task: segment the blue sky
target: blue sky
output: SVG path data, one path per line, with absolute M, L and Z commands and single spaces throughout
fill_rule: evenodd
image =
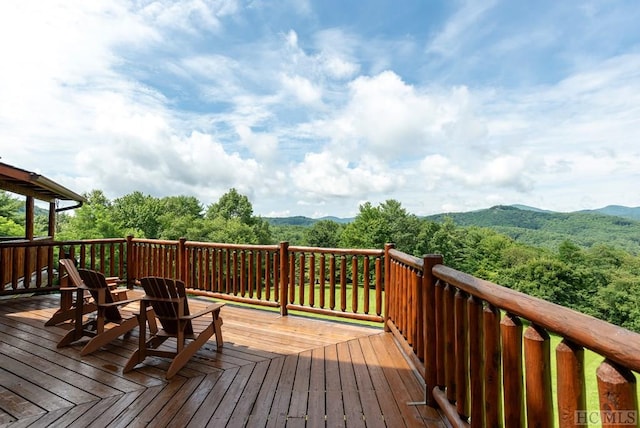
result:
M 640 206 L 640 3 L 633 1 L 453 1 L 409 0 L 397 1 L 205 0 L 159 1 L 10 0 L 0 3 L 0 154 L 3 162 L 40 173 L 76 191 L 103 190 L 111 200 L 137 190 L 154 196 L 193 195 L 207 206 L 233 187 L 250 198 L 257 215 L 355 216 L 361 203 L 396 199 L 411 213 L 422 215 L 518 203 L 556 211 L 596 208 L 611 204 Z

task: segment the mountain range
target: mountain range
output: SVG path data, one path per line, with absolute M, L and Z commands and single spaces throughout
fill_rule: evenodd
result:
M 444 213 L 422 217 L 428 220 L 442 222 L 449 218 L 458 226 L 469 226 L 486 227 L 508 236 L 519 242 L 539 247 L 556 248 L 562 242 L 567 240 L 585 248 L 603 244 L 626 250 L 633 254 L 640 254 L 640 207 L 628 207 L 616 205 L 610 205 L 599 209 L 578 211 L 566 213 L 544 210 L 524 205 L 500 205 L 489 208 L 468 212 Z M 320 220 L 330 220 L 342 223 L 348 223 L 354 219 L 331 217 L 317 219 L 299 216 L 282 218 L 266 218 L 270 223 L 276 225 L 288 225 L 309 226 Z

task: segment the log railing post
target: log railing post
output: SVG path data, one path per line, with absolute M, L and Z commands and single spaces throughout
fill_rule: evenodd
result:
M 288 248 L 290 243 L 284 241 L 280 243 L 280 297 L 280 312 L 283 317 L 288 315 L 287 305 L 288 299 L 289 275 L 289 252 Z
M 177 255 L 177 263 L 176 270 L 177 276 L 179 280 L 186 281 L 187 279 L 188 266 L 187 257 L 186 238 L 179 238 L 178 244 Z
M 537 427 L 541 428 L 553 426 L 553 414 L 552 393 L 550 365 L 550 338 L 548 333 L 543 328 L 533 325 L 526 329 L 524 336 L 526 395 L 527 418 L 529 427 Z
M 383 288 L 385 293 L 384 306 L 384 324 L 383 322 L 385 332 L 390 332 L 390 329 L 388 325 L 389 319 L 389 310 L 390 300 L 393 298 L 397 298 L 397 296 L 392 296 L 390 291 L 393 287 L 391 284 L 391 258 L 389 254 L 390 250 L 396 246 L 392 243 L 386 243 L 384 250 L 384 281 Z
M 636 382 L 635 376 L 630 370 L 615 363 L 605 358 L 596 371 L 598 386 L 600 409 L 600 421 L 604 427 L 622 428 L 632 426 L 637 426 L 638 422 L 638 408 Z
M 485 426 L 490 427 L 498 427 L 502 426 L 501 420 L 502 410 L 501 387 L 500 322 L 500 314 L 497 308 L 487 303 L 484 309 L 483 315 L 484 367 L 484 395 L 485 401 L 484 408 Z
M 586 410 L 585 384 L 584 377 L 584 352 L 583 348 L 565 339 L 556 347 L 557 383 L 557 395 L 559 427 L 574 427 L 576 423 L 577 412 Z
M 482 427 L 484 423 L 484 393 L 483 388 L 484 384 L 483 379 L 484 375 L 483 348 L 483 330 L 482 325 L 483 303 L 480 299 L 473 295 L 470 295 L 467 301 L 468 321 L 469 349 L 469 373 L 471 405 L 470 412 L 471 424 L 471 428 Z
M 507 427 L 525 427 L 525 419 L 523 393 L 522 333 L 522 322 L 517 316 L 507 313 L 502 320 L 500 324 L 502 348 L 503 380 L 504 414 L 504 425 Z
M 127 286 L 129 289 L 133 288 L 135 281 L 137 278 L 137 271 L 135 263 L 134 250 L 133 240 L 133 236 L 129 235 L 126 239 L 126 276 Z M 120 256 L 122 259 L 122 254 Z
M 469 380 L 469 363 L 468 358 L 469 354 L 468 339 L 468 329 L 469 325 L 468 321 L 467 300 L 467 295 L 462 290 L 457 289 L 454 299 L 455 331 L 455 367 L 456 389 L 456 406 L 457 412 L 460 418 L 465 421 L 470 417 Z
M 431 406 L 435 405 L 435 400 L 431 392 L 437 384 L 437 356 L 436 343 L 437 339 L 436 328 L 436 315 L 435 308 L 436 304 L 435 293 L 435 285 L 436 279 L 432 272 L 433 266 L 444 263 L 441 255 L 423 255 L 423 261 L 422 286 L 420 292 L 423 293 L 423 317 L 425 325 L 423 329 L 424 339 L 425 382 L 427 387 L 426 402 Z

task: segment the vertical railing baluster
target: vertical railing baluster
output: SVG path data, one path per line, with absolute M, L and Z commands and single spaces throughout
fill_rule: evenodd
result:
M 442 389 L 444 389 L 445 383 L 445 361 L 446 357 L 445 352 L 445 335 L 446 335 L 444 319 L 444 284 L 439 279 L 435 283 L 435 308 L 436 348 L 437 352 L 436 356 L 437 376 L 437 385 Z
M 447 283 L 444 289 L 445 345 L 445 376 L 446 396 L 449 402 L 455 402 L 456 393 L 455 364 L 455 300 L 455 288 Z
M 484 309 L 483 316 L 484 352 L 484 400 L 485 426 L 490 427 L 502 427 L 501 373 L 500 334 L 500 317 L 499 310 L 494 306 L 487 304 Z
M 340 308 L 342 312 L 346 311 L 347 300 L 346 296 L 347 280 L 346 256 L 342 255 L 340 258 Z
M 309 258 L 309 263 L 308 261 L 309 267 L 309 306 L 314 308 L 315 304 L 316 291 L 315 282 L 316 277 L 315 274 L 316 272 L 315 255 L 314 253 L 310 253 Z
M 483 412 L 484 408 L 483 381 L 483 358 L 482 345 L 483 337 L 482 324 L 483 302 L 472 294 L 468 299 L 467 305 L 468 311 L 469 343 L 469 363 L 470 395 L 471 399 L 470 418 L 471 428 L 482 427 L 484 419 Z
M 524 339 L 525 367 L 527 421 L 529 427 L 553 427 L 553 409 L 551 383 L 550 358 L 550 338 L 546 330 L 538 326 L 532 325 L 525 330 Z
M 323 252 L 320 257 L 320 261 L 319 274 L 320 274 L 319 283 L 320 291 L 319 289 L 320 304 L 319 302 L 320 308 L 326 308 L 325 299 L 325 291 L 326 273 L 325 268 L 326 270 L 326 260 L 325 255 Z
M 470 413 L 469 384 L 469 353 L 468 340 L 469 336 L 468 331 L 468 314 L 467 303 L 468 299 L 466 293 L 458 289 L 454 297 L 455 327 L 455 355 L 456 387 L 456 406 L 458 414 L 462 420 L 468 420 Z
M 638 408 L 636 379 L 634 374 L 630 370 L 615 363 L 606 358 L 599 366 L 596 371 L 600 410 L 600 416 L 603 426 L 615 428 L 623 428 L 631 426 L 638 426 Z
M 365 255 L 363 263 L 364 263 L 363 270 L 364 270 L 363 277 L 364 281 L 363 286 L 363 293 L 364 307 L 363 309 L 365 314 L 369 314 L 370 310 L 370 261 L 369 257 Z
M 306 261 L 306 257 L 304 252 L 300 252 L 299 259 L 299 266 L 298 277 L 299 275 L 298 284 L 298 304 L 304 306 L 305 302 L 305 283 L 306 285 L 305 277 Z
M 561 428 L 575 427 L 577 412 L 586 410 L 586 400 L 584 374 L 584 352 L 583 348 L 565 339 L 560 342 L 556 348 L 557 382 L 557 395 L 559 426 Z
M 358 312 L 358 261 L 357 256 L 353 255 L 351 260 L 352 266 L 352 287 L 351 312 L 356 313 Z
M 502 345 L 503 377 L 504 423 L 506 427 L 515 427 L 517 428 L 525 426 L 525 420 L 523 394 L 523 364 L 522 341 L 522 323 L 517 316 L 510 314 L 506 314 L 503 318 L 500 324 Z

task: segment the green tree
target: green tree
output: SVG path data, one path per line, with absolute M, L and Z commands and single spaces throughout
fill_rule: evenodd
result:
M 130 235 L 139 236 L 147 238 L 158 238 L 160 234 L 160 216 L 162 212 L 161 205 L 158 199 L 148 195 L 143 195 L 139 190 L 132 193 L 116 199 L 111 206 L 112 210 L 111 216 L 113 221 L 117 223 L 119 229 L 123 230 L 126 235 Z
M 229 220 L 234 218 L 239 219 L 242 223 L 250 225 L 254 221 L 252 205 L 247 196 L 241 194 L 234 188 L 232 188 L 219 199 L 217 203 L 211 204 L 207 209 L 206 218 L 212 219 L 220 217 L 226 220 Z
M 75 210 L 74 214 L 69 216 L 68 222 L 61 224 L 60 232 L 57 239 L 64 240 L 87 239 L 112 238 L 120 238 L 125 236 L 124 231 L 114 221 L 111 216 L 112 202 L 99 190 L 94 190 L 89 193 L 84 194 L 86 201 L 83 206 Z
M 418 241 L 417 234 L 420 222 L 416 216 L 408 214 L 398 201 L 390 199 L 375 208 L 369 201 L 359 206 L 359 212 L 354 221 L 346 225 L 341 235 L 340 245 L 351 248 L 383 248 L 386 243 L 394 243 L 399 250 L 409 253 L 413 253 Z
M 10 193 L 0 190 L 0 217 L 4 218 L 16 224 L 24 226 L 25 222 L 24 215 L 24 211 L 25 203 L 22 201 L 12 196 Z
M 305 238 L 307 245 L 316 247 L 335 248 L 339 246 L 340 242 L 340 237 L 342 229 L 342 225 L 332 220 L 321 220 L 316 222 L 311 226 L 306 229 Z
M 210 205 L 207 209 L 205 216 L 205 236 L 210 240 L 214 242 L 244 243 L 251 244 L 267 244 L 272 242 L 271 234 L 268 222 L 260 217 L 253 215 L 253 208 L 250 201 L 245 195 L 241 195 L 235 188 L 232 188 L 220 198 L 218 202 Z

